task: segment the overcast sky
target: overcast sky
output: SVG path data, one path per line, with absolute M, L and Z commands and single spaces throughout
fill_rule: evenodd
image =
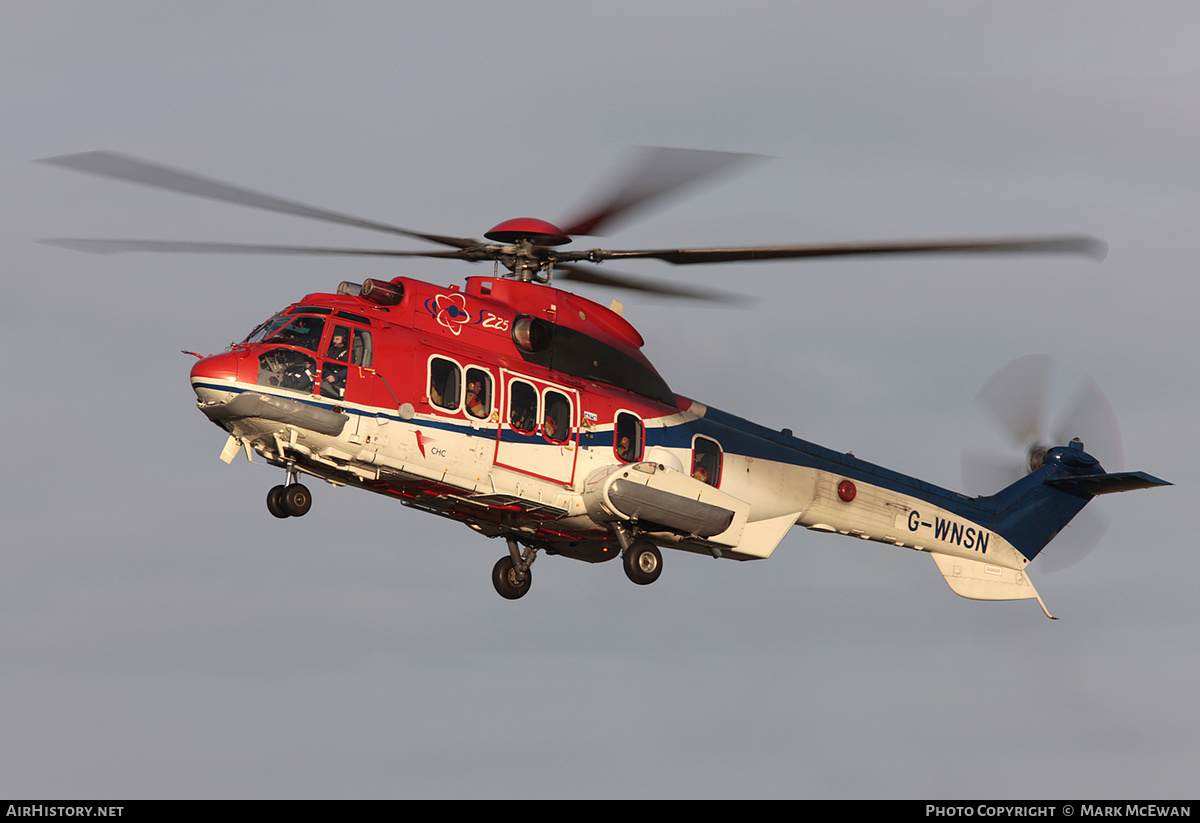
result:
M 1194 246 L 1200 224 L 1200 10 L 1191 2 L 709 2 L 506 3 L 8 2 L 0 45 L 4 385 L 3 574 L 0 578 L 0 796 L 49 797 L 695 797 L 1194 798 L 1200 766 L 1196 585 L 1200 570 L 1194 523 L 1200 401 Z M 214 353 L 287 304 L 345 281 L 408 275 L 447 285 L 491 268 L 447 261 L 89 255 L 36 244 L 44 236 L 136 237 L 381 247 L 391 238 L 116 183 L 28 161 L 96 148 L 120 151 L 297 200 L 426 232 L 475 237 L 510 216 L 560 219 L 608 179 L 628 146 L 648 144 L 749 152 L 769 158 L 605 237 L 616 248 L 1088 232 L 1110 244 L 1104 263 L 1064 257 L 786 262 L 678 269 L 644 260 L 611 268 L 747 294 L 747 307 L 716 307 L 579 287 L 592 300 L 619 299 L 675 392 L 956 490 L 964 447 L 1003 447 L 971 400 L 990 375 L 1012 359 L 1043 351 L 1057 358 L 1056 407 L 1089 375 L 1102 387 L 1120 424 L 1126 464 L 1177 484 L 1095 501 L 1110 525 L 1102 543 L 1071 569 L 1030 573 L 1056 622 L 1031 602 L 979 603 L 954 596 L 928 557 L 906 550 L 794 529 L 768 561 L 738 563 L 670 552 L 655 586 L 632 586 L 618 567 L 539 557 L 531 594 L 517 603 L 498 598 L 488 576 L 504 545 L 376 496 L 314 483 L 311 514 L 278 522 L 263 501 L 279 470 L 218 459 L 225 437 L 195 409 L 184 350 Z

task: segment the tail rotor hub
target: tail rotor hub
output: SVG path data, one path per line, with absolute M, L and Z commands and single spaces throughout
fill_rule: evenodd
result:
M 1043 466 L 1049 449 L 1045 446 L 1037 442 L 1033 442 L 1028 449 L 1028 473 L 1034 473 Z

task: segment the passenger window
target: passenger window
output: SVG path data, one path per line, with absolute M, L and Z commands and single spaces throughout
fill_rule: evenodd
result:
M 626 463 L 635 462 L 641 459 L 643 448 L 643 425 L 641 420 L 633 414 L 622 412 L 617 415 L 614 431 L 614 450 L 617 457 L 620 461 Z
M 469 415 L 478 419 L 487 419 L 490 415 L 492 404 L 492 384 L 490 374 L 482 369 L 474 368 L 468 368 L 466 372 L 466 386 L 465 404 L 466 410 Z
M 439 408 L 450 411 L 457 410 L 459 403 L 461 376 L 458 365 L 453 362 L 439 358 L 433 358 L 430 362 L 430 373 L 429 396 L 430 403 Z
M 566 442 L 570 436 L 571 408 L 569 399 L 564 395 L 555 391 L 546 391 L 546 409 L 543 421 L 543 435 L 549 440 L 556 442 Z
M 510 385 L 510 397 L 509 424 L 515 430 L 530 434 L 536 430 L 537 422 L 537 407 L 538 401 L 537 392 L 532 385 L 519 381 L 513 381 Z
M 715 487 L 719 484 L 722 460 L 721 448 L 715 441 L 698 436 L 693 443 L 692 477 Z

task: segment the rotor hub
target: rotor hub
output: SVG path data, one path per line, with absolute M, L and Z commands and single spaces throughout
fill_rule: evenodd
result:
M 1028 473 L 1034 473 L 1044 465 L 1045 459 L 1049 448 L 1037 442 L 1033 442 L 1028 449 Z
M 539 246 L 555 246 L 568 244 L 572 240 L 563 230 L 551 223 L 535 218 L 515 218 L 501 222 L 484 234 L 486 238 L 500 243 L 511 244 L 526 242 Z

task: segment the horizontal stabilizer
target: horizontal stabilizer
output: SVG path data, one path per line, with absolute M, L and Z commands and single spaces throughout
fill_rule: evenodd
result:
M 934 552 L 929 552 L 951 589 L 957 594 L 967 599 L 999 601 L 1004 600 L 1036 599 L 1048 617 L 1054 618 L 1045 607 L 1032 583 L 1024 572 L 977 560 L 955 557 Z
M 1122 472 L 1083 476 L 1075 476 L 1046 479 L 1045 484 L 1079 496 L 1089 496 L 1162 486 L 1173 485 L 1143 472 Z

